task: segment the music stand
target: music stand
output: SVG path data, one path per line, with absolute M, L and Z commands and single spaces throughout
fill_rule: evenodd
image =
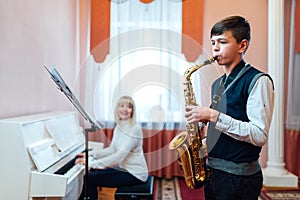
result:
M 92 119 L 82 107 L 80 103 L 77 99 L 63 79 L 55 68 L 49 69 L 45 66 L 44 65 L 45 68 L 51 76 L 51 77 L 58 87 L 59 90 L 65 94 L 65 95 L 79 112 L 83 117 L 83 118 L 89 122 L 91 126 L 89 129 L 85 129 L 85 161 L 86 159 L 85 167 L 84 192 L 85 196 L 84 197 L 85 200 L 89 200 L 90 199 L 87 195 L 87 185 L 88 185 L 87 181 L 87 177 L 89 169 L 88 164 L 88 150 L 89 152 L 88 143 L 88 133 L 91 132 L 95 132 L 97 129 L 100 130 L 104 127 L 102 124 Z

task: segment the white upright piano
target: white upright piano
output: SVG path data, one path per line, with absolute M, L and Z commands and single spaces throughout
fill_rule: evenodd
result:
M 78 153 L 83 152 L 85 148 L 84 133 L 79 125 L 78 118 L 75 112 L 59 111 L 26 116 L 0 120 L 0 160 L 0 200 L 61 200 L 59 199 L 76 200 L 80 194 L 82 190 L 85 169 L 83 165 L 75 165 L 74 161 Z

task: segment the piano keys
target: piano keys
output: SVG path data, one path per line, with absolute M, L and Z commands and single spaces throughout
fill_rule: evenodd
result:
M 1 177 L 0 182 L 0 199 L 19 200 L 52 200 L 50 199 L 74 200 L 78 198 L 82 190 L 83 181 L 85 170 L 84 165 L 75 165 L 75 156 L 85 150 L 85 141 L 84 132 L 79 125 L 78 116 L 73 112 L 59 111 L 6 119 L 0 119 L 0 143 L 1 167 L 0 173 Z

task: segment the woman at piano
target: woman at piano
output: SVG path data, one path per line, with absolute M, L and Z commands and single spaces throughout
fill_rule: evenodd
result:
M 142 146 L 143 144 L 143 135 L 142 128 L 136 124 L 135 117 L 135 104 L 132 98 L 128 96 L 124 96 L 119 99 L 115 109 L 115 113 L 114 113 L 116 124 L 114 129 L 113 136 L 110 146 L 99 151 L 91 151 L 89 154 L 89 160 L 88 164 L 90 169 L 86 179 L 87 181 L 86 195 L 92 200 L 98 200 L 98 187 L 107 187 L 116 188 L 122 186 L 127 186 L 139 184 L 146 182 L 148 177 L 148 170 Z M 83 153 L 78 155 L 78 157 L 75 162 L 77 164 L 79 163 L 85 165 L 85 154 Z M 80 199 L 84 199 L 84 188 Z

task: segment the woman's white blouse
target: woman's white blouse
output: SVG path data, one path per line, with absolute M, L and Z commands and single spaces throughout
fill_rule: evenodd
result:
M 148 170 L 142 146 L 143 146 L 143 135 L 142 128 L 137 125 L 130 125 L 125 121 L 121 121 L 121 123 L 115 127 L 112 140 L 110 146 L 99 151 L 91 151 L 90 155 L 89 164 L 89 168 L 101 169 L 118 167 L 123 169 L 127 171 L 142 181 L 146 181 L 148 177 Z

